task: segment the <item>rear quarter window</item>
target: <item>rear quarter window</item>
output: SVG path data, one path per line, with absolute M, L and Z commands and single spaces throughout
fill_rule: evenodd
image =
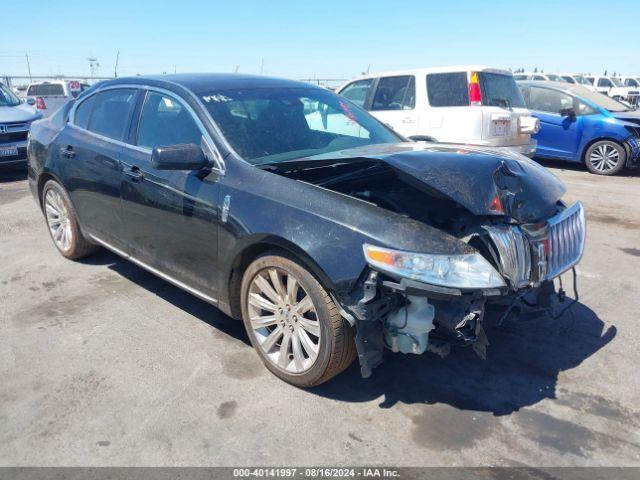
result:
M 429 104 L 433 107 L 446 107 L 469 106 L 469 100 L 467 72 L 455 72 L 453 73 L 439 73 L 429 74 L 426 76 L 427 90 Z
M 75 112 L 74 124 L 80 128 L 87 129 L 91 113 L 93 109 L 93 105 L 95 101 L 96 96 L 95 95 L 88 98 L 80 103 Z

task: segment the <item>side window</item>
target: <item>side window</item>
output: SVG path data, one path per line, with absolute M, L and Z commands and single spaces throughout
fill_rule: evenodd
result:
M 563 109 L 573 107 L 573 98 L 570 96 L 561 92 L 556 91 L 544 88 L 531 87 L 529 97 L 528 105 L 531 110 L 557 114 Z
M 543 76 L 539 75 L 534 75 L 533 78 L 535 80 L 540 81 L 544 81 L 547 79 Z
M 129 118 L 132 110 L 136 91 L 133 89 L 115 89 L 96 94 L 92 113 L 89 120 L 88 130 L 112 139 L 122 141 L 127 127 Z
M 160 93 L 149 91 L 145 100 L 138 126 L 137 145 L 143 147 L 152 149 L 156 147 L 180 144 L 193 144 L 200 145 L 202 134 L 191 114 L 182 104 L 172 97 Z
M 306 98 L 300 98 L 305 107 L 304 112 L 305 118 L 308 128 L 311 132 L 322 133 L 327 133 L 333 136 L 344 137 L 369 138 L 369 131 L 359 125 L 350 109 L 349 105 L 345 102 L 339 101 L 340 110 L 334 108 L 317 100 Z M 304 136 L 303 129 L 300 133 Z
M 514 80 L 519 81 L 525 80 L 527 79 L 527 75 L 514 75 Z
M 591 107 L 582 101 L 576 100 L 576 114 L 580 116 L 588 115 L 592 115 L 598 113 L 595 109 Z
M 588 82 L 592 85 L 593 85 L 594 81 L 594 77 L 585 77 Z
M 605 78 L 600 78 L 599 80 L 598 78 L 598 82 L 597 86 L 600 87 L 612 87 L 612 83 L 609 79 Z
M 633 79 L 629 78 L 625 80 L 625 86 L 632 87 L 637 87 L 639 86 L 637 81 Z
M 467 77 L 467 72 L 456 72 L 454 73 L 442 73 L 428 74 L 426 78 L 427 82 L 427 91 L 429 104 L 434 107 L 442 107 L 469 106 L 469 97 Z
M 75 125 L 83 129 L 87 129 L 95 100 L 97 95 L 93 95 L 79 105 L 76 110 L 75 115 L 74 121 Z
M 415 108 L 415 81 L 413 76 L 407 75 L 408 76 L 386 77 L 380 79 L 376 90 L 371 109 L 375 111 L 392 110 L 409 110 Z
M 358 106 L 363 107 L 367 97 L 368 92 L 374 79 L 366 79 L 354 82 L 346 86 L 339 94 L 343 96 Z

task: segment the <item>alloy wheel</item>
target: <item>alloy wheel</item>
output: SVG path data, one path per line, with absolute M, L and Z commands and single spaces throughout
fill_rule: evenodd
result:
M 595 170 L 602 172 L 607 172 L 615 169 L 620 161 L 620 154 L 617 148 L 608 144 L 602 144 L 595 148 L 594 148 L 589 157 L 589 161 Z
M 248 291 L 247 306 L 251 326 L 256 339 L 266 358 L 277 368 L 286 372 L 298 374 L 308 371 L 318 358 L 321 339 L 321 329 L 316 309 L 310 296 L 295 277 L 290 273 L 275 267 L 269 267 L 258 272 L 252 280 Z
M 59 192 L 52 188 L 47 191 L 45 197 L 45 213 L 50 232 L 56 246 L 63 251 L 67 251 L 71 247 L 72 241 L 72 232 L 71 221 L 68 210 L 62 197 Z

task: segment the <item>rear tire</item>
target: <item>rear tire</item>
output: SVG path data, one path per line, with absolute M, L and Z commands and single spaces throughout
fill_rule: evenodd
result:
M 268 254 L 260 257 L 250 264 L 243 276 L 240 295 L 243 321 L 251 342 L 266 367 L 275 375 L 286 382 L 299 387 L 312 387 L 327 381 L 345 370 L 352 362 L 356 355 L 353 329 L 341 316 L 331 297 L 314 276 L 292 258 Z
M 608 140 L 602 140 L 594 143 L 586 151 L 584 160 L 587 168 L 590 172 L 599 175 L 610 176 L 618 173 L 623 170 L 626 164 L 627 156 L 626 151 L 622 145 L 614 141 Z
M 100 248 L 96 245 L 90 242 L 83 236 L 79 226 L 77 216 L 67 192 L 59 183 L 53 180 L 48 180 L 42 191 L 42 205 L 49 232 L 55 246 L 62 255 L 69 259 L 79 259 L 91 255 Z

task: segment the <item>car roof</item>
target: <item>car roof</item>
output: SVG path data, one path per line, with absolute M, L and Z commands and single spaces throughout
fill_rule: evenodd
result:
M 447 66 L 429 67 L 409 69 L 388 71 L 369 73 L 352 78 L 346 83 L 349 83 L 355 80 L 363 79 L 376 78 L 384 76 L 419 75 L 425 75 L 429 73 L 445 73 L 467 71 L 486 71 L 511 75 L 513 73 L 508 70 L 500 68 L 492 67 L 484 65 L 455 65 L 453 66 Z
M 187 74 L 150 75 L 131 77 L 122 77 L 101 82 L 100 89 L 118 84 L 148 85 L 167 88 L 172 90 L 179 86 L 198 94 L 219 90 L 243 88 L 290 88 L 294 87 L 317 88 L 313 84 L 287 79 L 264 76 L 232 73 L 195 73 Z
M 572 95 L 581 96 L 589 95 L 592 91 L 584 86 L 583 85 L 564 82 L 552 81 L 519 81 L 516 83 L 520 86 L 534 86 L 561 91 Z

